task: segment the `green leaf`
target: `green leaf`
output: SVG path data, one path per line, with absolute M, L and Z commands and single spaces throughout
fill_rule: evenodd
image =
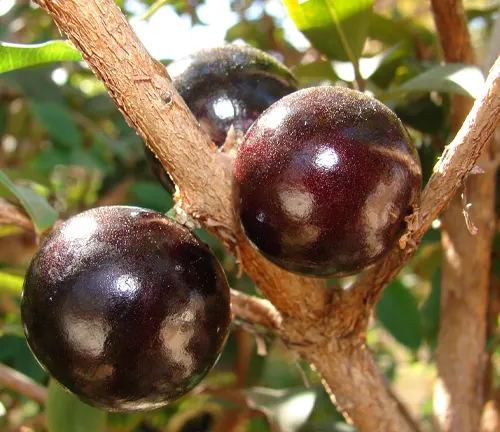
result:
M 128 204 L 150 209 L 162 212 L 166 212 L 172 208 L 174 203 L 170 194 L 157 182 L 144 181 L 140 181 L 133 184 L 130 189 L 130 192 L 132 196 L 132 200 Z
M 416 300 L 411 293 L 399 280 L 394 280 L 385 290 L 382 297 L 376 305 L 376 310 L 377 318 L 381 323 L 392 335 L 399 342 L 411 349 L 418 349 L 421 344 L 422 338 L 422 333 L 420 321 L 420 316 Z
M 49 387 L 46 410 L 47 421 L 47 425 L 49 432 L 104 432 L 106 428 L 106 418 L 107 416 L 105 412 L 92 407 L 82 402 L 74 395 L 62 389 L 55 381 L 51 380 Z
M 355 63 L 361 54 L 368 31 L 372 12 L 373 0 L 283 0 L 291 17 L 297 26 L 317 49 L 332 59 L 348 61 Z
M 17 296 L 19 296 L 22 290 L 24 279 L 23 277 L 18 276 L 3 272 L 0 272 L 0 292 L 5 292 Z
M 140 423 L 143 418 L 145 414 L 143 413 L 108 413 L 107 418 L 107 424 L 110 430 L 114 432 L 121 432 L 130 431 L 134 429 Z
M 28 376 L 34 380 L 41 383 L 46 379 L 47 374 L 38 363 L 28 346 L 24 335 L 5 334 L 0 337 L 0 362 L 1 362 L 15 369 L 21 373 Z
M 480 93 L 484 85 L 485 79 L 479 67 L 455 63 L 439 65 L 432 68 L 407 81 L 398 87 L 390 89 L 385 92 L 379 97 L 384 98 L 384 94 L 388 95 L 400 93 L 415 92 L 435 92 L 453 93 L 476 98 Z
M 58 217 L 58 212 L 48 203 L 46 199 L 31 189 L 25 186 L 15 185 L 6 175 L 1 169 L 0 172 L 0 185 L 4 186 L 9 191 L 20 200 L 23 206 L 30 216 L 35 226 L 37 232 L 40 233 L 51 227 Z
M 399 45 L 396 45 L 370 58 L 359 58 L 359 69 L 361 77 L 365 80 L 369 78 L 379 69 L 381 65 L 394 55 L 399 49 Z M 353 64 L 351 62 L 335 61 L 332 61 L 332 67 L 335 72 L 342 80 L 350 82 L 355 81 L 355 73 Z
M 54 68 L 50 66 L 47 66 L 34 69 L 23 69 L 5 73 L 2 77 L 8 85 L 25 96 L 27 100 L 48 101 L 60 103 L 64 103 L 64 98 L 61 87 L 55 84 L 51 77 Z
M 80 61 L 81 57 L 78 51 L 66 41 L 60 40 L 34 45 L 23 45 L 0 42 L 0 73 L 27 67 L 34 66 L 61 61 Z
M 293 70 L 294 74 L 302 85 L 307 86 L 312 84 L 310 83 L 320 83 L 325 80 L 330 80 L 328 81 L 333 82 L 339 79 L 333 70 L 331 62 L 324 60 L 320 59 L 306 64 L 300 64 L 296 66 Z
M 393 109 L 396 114 L 406 125 L 426 134 L 437 135 L 446 124 L 449 116 L 449 112 L 448 107 L 438 105 L 431 97 L 429 93 L 417 93 L 408 95 L 408 97 L 400 100 Z
M 431 343 L 437 339 L 437 334 L 439 329 L 440 311 L 441 281 L 441 271 L 439 268 L 435 273 L 432 279 L 431 291 L 428 297 L 421 307 L 420 312 L 423 334 L 426 340 Z
M 313 410 L 317 396 L 317 391 L 313 388 L 306 389 L 302 388 L 298 389 L 291 388 L 291 389 L 278 390 L 265 388 L 256 388 L 248 389 L 246 393 L 249 400 L 257 406 L 259 406 L 273 418 L 280 430 L 292 432 L 297 432 L 303 427 Z
M 388 45 L 402 44 L 409 50 L 414 51 L 417 46 L 417 40 L 427 46 L 431 45 L 435 39 L 435 35 L 424 26 L 420 26 L 415 23 L 407 19 L 401 20 L 392 19 L 373 12 L 370 20 L 368 34 L 370 38 L 378 40 Z
M 50 102 L 33 101 L 31 104 L 33 112 L 39 121 L 49 134 L 52 139 L 69 147 L 81 147 L 83 142 L 80 130 L 76 122 L 73 118 L 68 108 L 61 104 Z

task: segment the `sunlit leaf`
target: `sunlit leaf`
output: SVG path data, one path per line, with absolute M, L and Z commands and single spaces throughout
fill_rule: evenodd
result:
M 16 296 L 20 295 L 23 286 L 24 278 L 22 277 L 3 272 L 0 272 L 0 292 L 6 292 Z
M 372 13 L 373 0 L 283 0 L 291 17 L 297 26 L 317 49 L 332 59 L 355 62 L 361 54 L 367 34 Z
M 411 349 L 416 349 L 420 346 L 422 339 L 422 334 L 419 311 L 416 300 L 408 289 L 398 280 L 394 280 L 385 290 L 382 297 L 376 305 L 376 314 L 378 319 L 381 323 L 392 335 L 399 342 Z
M 306 422 L 313 410 L 317 395 L 313 388 L 307 389 L 296 389 L 276 390 L 265 388 L 253 388 L 247 391 L 247 397 L 257 406 L 267 413 L 273 418 L 280 430 L 292 432 L 299 431 Z
M 53 381 L 50 381 L 46 409 L 47 425 L 50 432 L 104 432 L 106 429 L 106 413 L 90 406 L 82 402 L 74 395 L 64 390 L 57 384 Z
M 4 42 L 0 42 L 0 73 L 27 67 L 62 61 L 77 61 L 82 59 L 79 52 L 71 45 L 67 41 L 57 40 L 35 45 L 27 45 L 13 44 Z
M 46 199 L 28 187 L 14 184 L 1 169 L 0 171 L 0 186 L 3 186 L 10 192 L 19 199 L 21 203 L 30 216 L 36 228 L 37 232 L 41 233 L 51 226 L 58 219 L 58 212 L 48 203 Z
M 324 60 L 319 59 L 313 62 L 296 66 L 293 71 L 300 83 L 307 85 L 311 83 L 317 82 L 321 82 L 327 80 L 333 82 L 339 79 L 339 78 L 335 73 L 332 67 L 331 62 Z
M 359 58 L 359 69 L 361 77 L 366 80 L 372 76 L 384 62 L 396 53 L 399 47 L 398 45 L 397 45 L 370 58 Z M 332 67 L 336 74 L 344 81 L 353 82 L 355 79 L 355 73 L 353 64 L 350 62 L 346 62 L 334 60 L 332 63 Z
M 136 426 L 140 423 L 145 414 L 141 413 L 109 413 L 107 416 L 107 424 L 109 429 L 114 432 L 121 432 L 130 431 L 134 430 Z
M 435 92 L 454 93 L 475 98 L 480 94 L 485 82 L 484 75 L 478 67 L 468 65 L 452 63 L 453 64 L 438 65 L 405 82 L 401 86 L 387 90 L 385 94 L 392 94 L 412 92 Z

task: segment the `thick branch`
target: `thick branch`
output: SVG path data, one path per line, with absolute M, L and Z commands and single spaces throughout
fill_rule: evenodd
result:
M 477 163 L 486 171 L 483 175 L 464 180 L 464 192 L 473 206 L 469 211 L 477 235 L 472 236 L 463 218 L 464 204 L 460 196 L 454 196 L 442 218 L 442 234 L 443 256 L 441 278 L 441 304 L 440 325 L 436 355 L 438 374 L 434 395 L 434 417 L 438 429 L 444 432 L 478 430 L 483 406 L 484 348 L 486 340 L 487 304 L 488 298 L 491 257 L 491 246 L 494 229 L 494 209 L 495 171 L 491 166 L 491 142 L 489 139 Z M 444 57 L 447 62 L 475 63 L 475 53 L 470 41 L 467 19 L 461 0 L 432 0 L 434 18 L 441 41 Z M 472 104 L 469 98 L 454 96 L 452 100 L 452 125 L 455 132 L 459 130 Z
M 375 362 L 372 354 L 361 339 L 354 347 L 350 341 L 334 338 L 330 338 L 326 346 L 299 347 L 298 351 L 309 357 L 318 373 L 322 376 L 324 385 L 340 411 L 348 414 L 345 419 L 354 424 L 359 431 L 379 431 L 416 432 L 420 430 L 418 425 L 393 393 L 387 389 L 387 384 Z M 365 397 L 359 397 L 360 392 L 365 394 Z M 394 415 L 395 411 L 399 415 Z
M 466 120 L 453 140 L 446 148 L 429 181 L 423 193 L 421 205 L 417 220 L 410 228 L 407 238 L 405 250 L 396 245 L 384 261 L 364 273 L 353 287 L 351 291 L 363 304 L 367 303 L 369 307 L 378 300 L 384 288 L 395 276 L 414 253 L 424 234 L 457 192 L 463 185 L 464 180 L 475 166 L 480 154 L 490 139 L 500 121 L 500 57 L 491 70 L 481 95 L 475 102 Z
M 26 376 L 0 363 L 0 385 L 25 396 L 43 405 L 45 404 L 47 396 L 47 389 L 41 386 Z
M 466 14 L 461 0 L 431 0 L 431 4 L 436 26 L 446 61 L 452 63 L 462 63 L 471 64 L 475 63 L 475 54 L 471 45 Z
M 220 237 L 227 244 L 227 231 L 234 237 L 238 227 L 233 214 L 231 202 L 231 171 L 226 161 L 203 132 L 182 99 L 175 90 L 164 66 L 151 57 L 133 31 L 118 7 L 110 0 L 38 0 L 39 4 L 51 14 L 59 28 L 71 39 L 98 78 L 102 80 L 112 98 L 131 126 L 135 128 L 158 157 L 180 188 L 183 209 L 202 222 L 209 222 L 205 226 Z M 255 280 L 259 281 L 259 287 L 266 296 L 281 312 L 294 316 L 319 316 L 328 298 L 326 282 L 310 279 L 301 279 L 270 264 L 261 255 L 250 253 L 242 254 L 247 272 Z M 247 250 L 243 244 L 242 249 Z

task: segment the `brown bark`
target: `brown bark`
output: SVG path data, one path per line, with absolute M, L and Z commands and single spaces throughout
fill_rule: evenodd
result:
M 468 201 L 474 205 L 468 213 L 478 232 L 472 236 L 464 220 L 464 203 L 459 195 L 455 196 L 444 213 L 442 221 L 442 244 L 444 252 L 442 264 L 440 325 L 436 357 L 438 373 L 434 396 L 434 413 L 436 426 L 443 432 L 478 430 L 483 406 L 483 380 L 485 353 L 487 310 L 491 256 L 491 246 L 494 230 L 494 208 L 495 170 L 491 168 L 491 146 L 489 143 L 477 163 L 485 170 L 484 174 L 470 177 L 465 183 L 465 191 Z M 433 13 L 445 60 L 449 62 L 475 63 L 475 54 L 470 42 L 465 12 L 461 0 L 432 0 Z M 452 100 L 452 123 L 454 133 L 459 130 L 472 105 L 471 99 L 455 95 Z
M 361 339 L 357 339 L 357 345 L 353 345 L 353 338 L 331 337 L 325 345 L 314 345 L 295 348 L 305 358 L 312 362 L 313 368 L 321 375 L 323 384 L 339 410 L 343 412 L 348 422 L 353 424 L 361 431 L 406 431 L 419 432 L 419 426 L 390 390 L 381 393 L 380 389 L 387 388 L 387 384 L 373 358 L 372 354 Z M 360 389 L 364 394 L 362 398 L 359 394 Z M 341 392 L 336 390 L 342 388 Z M 396 411 L 399 415 L 395 416 Z
M 0 365 L 0 386 L 10 389 L 35 401 L 42 405 L 45 404 L 47 397 L 47 389 L 41 386 L 29 378 L 13 369 L 1 364 Z
M 375 364 L 363 338 L 371 308 L 385 286 L 414 251 L 423 234 L 473 166 L 486 138 L 491 134 L 491 123 L 500 119 L 500 97 L 495 92 L 500 82 L 500 61 L 489 81 L 490 92 L 486 92 L 476 106 L 462 132 L 449 148 L 433 181 L 434 187 L 424 197 L 422 204 L 423 222 L 413 223 L 402 250 L 397 246 L 387 260 L 375 267 L 350 291 L 329 290 L 324 282 L 290 274 L 269 263 L 253 249 L 239 231 L 231 208 L 230 159 L 216 151 L 198 126 L 182 100 L 176 93 L 164 68 L 150 57 L 112 0 L 38 0 L 39 4 L 52 15 L 57 25 L 75 44 L 93 71 L 104 83 L 113 99 L 128 121 L 146 141 L 179 186 L 181 192 L 178 205 L 212 232 L 220 237 L 231 250 L 237 249 L 245 270 L 279 312 L 279 320 L 268 321 L 271 326 L 279 326 L 277 333 L 290 347 L 299 351 L 303 358 L 313 364 L 324 379 L 325 386 L 336 393 L 332 400 L 339 402 L 344 414 L 353 420 L 361 432 L 396 432 L 414 431 L 418 428 L 387 386 Z
M 253 324 L 261 325 L 270 330 L 276 331 L 280 328 L 282 319 L 280 314 L 272 304 L 267 300 L 244 294 L 244 293 L 231 289 L 231 294 L 232 312 L 239 317 Z

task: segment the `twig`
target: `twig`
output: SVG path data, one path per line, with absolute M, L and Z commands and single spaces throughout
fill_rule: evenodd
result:
M 28 377 L 13 369 L 0 363 L 0 385 L 10 389 L 31 399 L 44 406 L 47 398 L 47 389 L 41 386 Z
M 11 225 L 16 226 L 23 229 L 27 231 L 35 232 L 34 226 L 30 218 L 21 210 L 15 206 L 8 203 L 0 198 L 0 225 Z
M 262 299 L 231 289 L 231 303 L 233 313 L 244 320 L 250 323 L 264 326 L 267 329 L 273 331 L 280 329 L 282 320 L 280 313 L 276 309 L 268 300 Z
M 167 0 L 158 0 L 154 3 L 148 9 L 145 13 L 136 19 L 136 21 L 143 21 L 148 19 L 162 7 L 170 2 Z

